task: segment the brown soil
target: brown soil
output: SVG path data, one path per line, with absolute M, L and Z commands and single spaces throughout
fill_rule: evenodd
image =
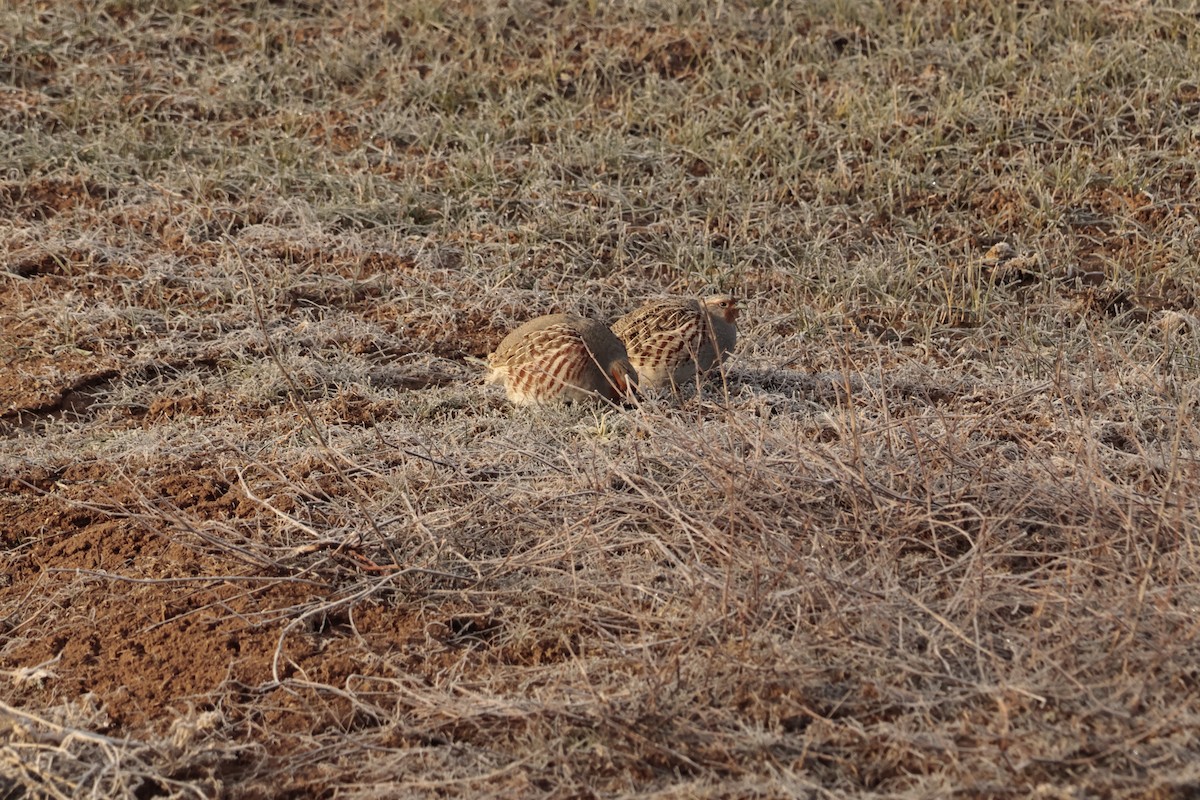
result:
M 223 705 L 231 724 L 270 727 L 275 755 L 286 753 L 301 736 L 360 724 L 350 704 L 279 684 L 297 678 L 340 687 L 382 654 L 418 673 L 439 668 L 437 633 L 453 636 L 444 620 L 456 617 L 455 603 L 445 604 L 432 615 L 425 609 L 389 609 L 374 603 L 302 618 L 306 608 L 327 603 L 340 591 L 315 572 L 299 577 L 214 542 L 203 528 L 235 521 L 248 525 L 270 513 L 247 495 L 230 471 L 204 456 L 120 463 L 64 458 L 0 472 L 0 610 L 0 631 L 10 643 L 3 667 L 49 666 L 55 679 L 20 682 L 6 700 L 41 709 L 72 704 L 90 693 L 105 719 L 95 730 L 117 737 L 144 738 L 165 733 L 176 715 Z M 122 357 L 137 347 L 136 335 L 108 326 L 104 343 L 63 342 L 32 312 L 81 289 L 90 298 L 112 291 L 112 280 L 133 277 L 137 270 L 100 264 L 88 253 L 38 255 L 26 253 L 8 261 L 14 275 L 0 290 L 0 436 L 38 435 L 54 426 L 79 426 L 101 420 L 106 431 L 136 426 L 151 432 L 179 420 L 219 420 L 229 413 L 208 390 L 158 396 L 144 408 L 96 407 L 119 382 L 133 376 Z M 82 181 L 52 181 L 24 187 L 0 186 L 0 209 L 32 220 L 101 207 L 111 193 Z M 348 395 L 332 407 L 353 425 L 355 414 L 369 422 L 371 405 Z M 349 549 L 335 557 L 337 564 L 374 566 Z M 398 265 L 368 258 L 355 278 Z M 279 251 L 271 256 L 294 259 L 304 255 Z

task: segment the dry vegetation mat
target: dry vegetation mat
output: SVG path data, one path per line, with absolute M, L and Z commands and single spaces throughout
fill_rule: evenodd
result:
M 770 797 L 1194 798 L 1200 790 L 1200 354 L 1199 284 L 1200 10 L 1193 2 L 582 3 L 578 2 L 16 2 L 0 9 L 0 798 Z M 738 354 L 724 375 L 677 398 L 649 397 L 636 407 L 511 408 L 478 366 L 507 330 L 538 313 L 571 312 L 611 320 L 651 296 L 735 290 L 744 305 Z

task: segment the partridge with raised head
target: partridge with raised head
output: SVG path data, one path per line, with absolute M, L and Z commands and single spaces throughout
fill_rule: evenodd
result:
M 722 361 L 736 346 L 736 320 L 740 312 L 735 297 L 719 293 L 700 300 L 692 298 L 672 298 L 650 301 L 617 321 L 611 329 L 624 342 L 630 362 L 636 371 L 641 388 L 670 388 L 683 386 Z
M 525 323 L 508 334 L 489 358 L 489 371 L 485 382 L 504 385 L 508 399 L 516 405 L 538 405 L 574 401 L 598 397 L 614 402 L 627 399 L 637 384 L 637 376 L 629 361 L 625 347 L 607 326 L 597 321 L 569 314 L 556 314 L 536 318 Z

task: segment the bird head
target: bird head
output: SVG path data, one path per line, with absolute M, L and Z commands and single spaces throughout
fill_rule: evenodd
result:
M 704 301 L 704 305 L 709 313 L 722 318 L 726 322 L 732 325 L 735 324 L 740 312 L 735 296 L 725 294 L 708 296 Z

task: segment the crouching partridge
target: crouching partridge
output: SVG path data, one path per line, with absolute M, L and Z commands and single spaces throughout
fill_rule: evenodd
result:
M 734 349 L 736 342 L 736 321 L 739 311 L 736 301 L 731 295 L 713 295 L 703 299 L 671 298 L 651 301 L 621 318 L 613 325 L 612 330 L 625 344 L 630 362 L 636 371 L 641 388 L 677 388 L 693 380 L 698 372 L 702 374 L 719 364 Z
M 629 361 L 625 347 L 609 328 L 600 322 L 573 315 L 555 314 L 536 318 L 525 323 L 507 335 L 489 358 L 489 372 L 485 379 L 487 383 L 504 385 L 509 400 L 516 405 L 538 405 L 574 401 L 598 397 L 614 402 L 628 399 L 637 384 L 637 376 Z

